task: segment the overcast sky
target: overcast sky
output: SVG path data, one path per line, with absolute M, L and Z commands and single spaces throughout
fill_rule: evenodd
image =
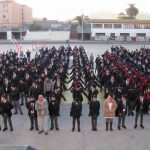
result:
M 46 17 L 49 19 L 65 20 L 74 18 L 76 16 L 82 14 L 82 12 L 86 15 L 90 15 L 91 13 L 105 10 L 106 11 L 110 11 L 117 14 L 124 11 L 128 6 L 128 4 L 133 3 L 134 3 L 139 10 L 146 13 L 150 13 L 150 0 L 15 0 L 18 2 L 22 4 L 25 4 L 33 8 L 33 17 L 36 17 L 41 18 Z

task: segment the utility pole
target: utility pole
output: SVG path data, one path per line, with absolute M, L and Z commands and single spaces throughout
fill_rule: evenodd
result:
M 84 39 L 84 30 L 83 26 L 84 24 L 84 20 L 83 16 L 84 16 L 82 11 L 82 42 Z

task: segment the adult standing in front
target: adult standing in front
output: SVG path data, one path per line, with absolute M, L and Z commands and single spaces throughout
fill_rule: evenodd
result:
M 91 116 L 92 130 L 93 131 L 97 131 L 97 119 L 99 115 L 100 107 L 100 103 L 97 99 L 97 96 L 95 95 L 93 95 L 93 97 L 89 104 L 89 116 Z
M 11 131 L 13 131 L 13 127 L 11 118 L 12 114 L 11 109 L 12 111 L 13 106 L 11 102 L 6 99 L 5 95 L 3 95 L 1 96 L 0 107 L 3 119 L 4 125 L 4 127 L 3 132 L 7 130 L 7 121 L 8 121 L 10 128 Z
M 54 126 L 54 122 L 55 123 L 55 127 L 57 131 L 59 130 L 58 126 L 58 122 L 59 110 L 59 102 L 57 101 L 55 96 L 53 95 L 52 94 L 51 99 L 49 105 L 48 109 L 49 107 L 49 113 L 51 120 L 51 126 L 50 130 L 53 130 Z
M 73 103 L 72 101 L 71 111 L 70 112 L 70 116 L 74 117 L 73 118 L 73 125 L 72 132 L 74 132 L 75 128 L 75 123 L 77 119 L 78 131 L 79 133 L 80 131 L 80 120 L 82 109 L 82 104 L 77 98 Z
M 27 102 L 26 107 L 28 110 L 28 115 L 30 119 L 30 130 L 31 132 L 34 128 L 34 124 L 37 131 L 38 129 L 37 114 L 37 112 L 35 108 L 35 104 L 36 102 L 33 96 L 30 96 L 29 102 Z
M 36 100 L 36 105 L 35 109 L 36 107 L 38 121 L 39 133 L 40 135 L 44 130 L 46 136 L 48 133 L 48 103 L 46 99 L 44 99 L 43 95 L 39 95 L 38 98 L 37 102 Z
M 118 130 L 122 129 L 120 128 L 121 124 L 121 120 L 122 122 L 122 126 L 125 130 L 126 128 L 125 123 L 125 119 L 127 112 L 127 103 L 126 96 L 124 95 L 122 95 L 121 100 L 118 101 L 118 107 L 117 105 L 118 115 Z
M 117 105 L 116 106 L 116 101 L 113 99 L 112 94 L 109 94 L 107 98 L 104 102 L 104 116 L 106 119 L 106 131 L 108 131 L 108 127 L 110 123 L 110 130 L 113 131 L 112 125 L 113 123 L 113 118 L 115 117 L 115 113 Z
M 147 112 L 148 106 L 147 100 L 144 98 L 144 94 L 142 93 L 141 92 L 139 98 L 137 98 L 135 105 L 135 109 L 136 113 L 135 118 L 135 124 L 134 128 L 136 129 L 137 128 L 137 124 L 139 115 L 140 115 L 140 126 L 143 130 L 144 129 L 143 122 L 143 115 Z

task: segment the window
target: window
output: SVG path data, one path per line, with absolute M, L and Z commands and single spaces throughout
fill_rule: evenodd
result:
M 137 33 L 136 36 L 141 37 L 146 37 L 146 33 Z
M 104 28 L 112 28 L 112 24 L 104 24 Z
M 121 28 L 121 24 L 114 24 L 113 27 L 116 28 Z
M 94 24 L 93 23 L 92 28 L 103 28 L 103 24 Z
M 134 25 L 132 24 L 124 24 L 124 28 L 127 29 L 133 29 L 134 27 Z
M 4 16 L 3 14 L 3 18 L 6 18 L 5 14 Z
M 137 29 L 142 29 L 143 25 L 142 27 L 142 24 L 134 24 L 134 28 Z
M 96 33 L 96 36 L 105 36 L 105 33 Z
M 144 29 L 150 29 L 150 24 L 144 24 Z
M 120 33 L 120 36 L 130 36 L 130 34 L 128 33 Z

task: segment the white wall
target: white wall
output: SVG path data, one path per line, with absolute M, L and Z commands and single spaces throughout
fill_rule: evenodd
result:
M 117 37 L 118 35 L 119 37 L 120 33 L 129 33 L 131 37 L 132 36 L 136 36 L 137 33 L 146 33 L 146 36 L 150 36 L 150 29 L 113 29 L 115 28 L 111 29 L 106 29 L 100 28 L 102 29 L 91 28 L 92 35 L 95 35 L 95 33 L 106 33 L 106 35 L 110 35 L 110 33 L 115 33 Z

